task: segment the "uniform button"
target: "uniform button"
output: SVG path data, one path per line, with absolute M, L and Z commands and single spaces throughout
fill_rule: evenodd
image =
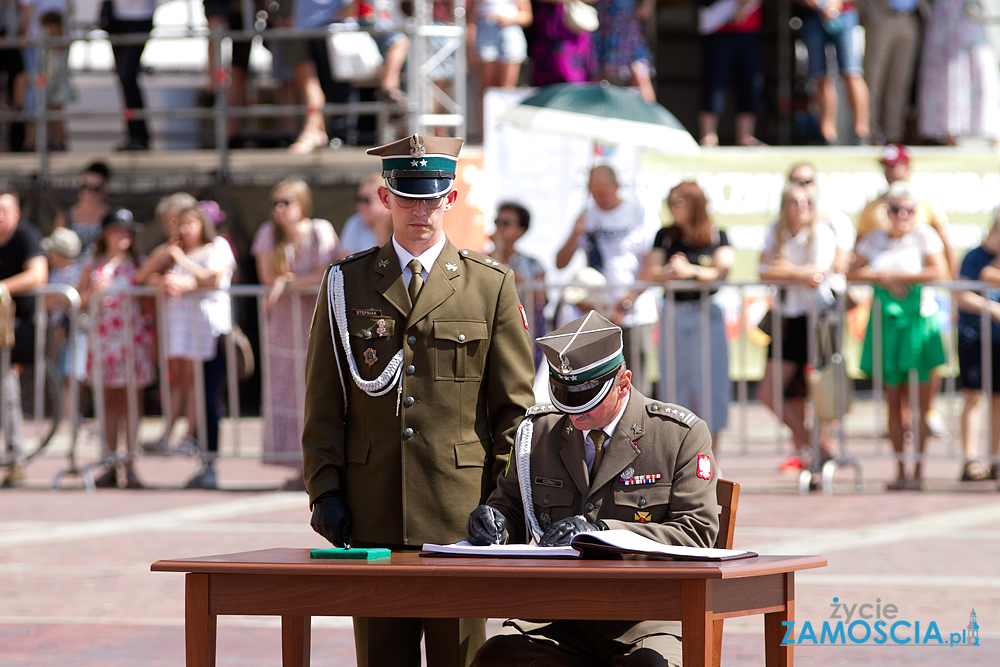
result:
M 363 332 L 363 337 L 366 339 L 370 338 L 372 334 L 370 333 L 372 332 L 367 330 Z
M 405 407 L 409 407 L 413 405 L 415 401 L 413 397 L 406 397 L 404 400 L 404 405 Z
M 406 438 L 412 437 L 414 433 L 413 429 L 409 427 L 406 427 L 403 432 L 403 436 Z
M 463 256 L 467 256 L 469 254 L 468 251 L 463 249 L 461 252 L 461 253 Z
M 655 412 L 656 411 L 658 411 L 658 406 L 656 405 L 652 405 L 650 409 Z
M 416 337 L 410 334 L 407 338 L 407 343 L 411 345 L 415 344 L 416 342 Z
M 589 512 L 593 511 L 594 507 L 594 503 L 587 503 L 585 506 L 585 512 Z
M 645 506 L 646 502 L 646 499 L 644 498 L 640 498 L 638 502 L 638 504 L 640 507 Z
M 413 375 L 415 372 L 415 367 L 412 365 L 408 365 L 405 370 L 407 375 Z
M 547 496 L 542 502 L 545 506 L 546 505 L 550 504 L 550 500 Z
M 460 342 L 465 340 L 466 338 L 467 337 L 463 334 L 459 334 L 458 339 Z

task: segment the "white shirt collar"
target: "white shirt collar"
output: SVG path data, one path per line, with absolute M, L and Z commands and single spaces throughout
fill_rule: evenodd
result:
M 447 239 L 443 234 L 441 239 L 419 256 L 415 256 L 401 246 L 393 234 L 392 243 L 402 270 L 403 276 L 408 284 L 410 277 L 410 272 L 406 265 L 413 259 L 417 259 L 423 268 L 421 273 L 424 278 L 428 276 L 429 270 L 436 261 L 442 250 Z

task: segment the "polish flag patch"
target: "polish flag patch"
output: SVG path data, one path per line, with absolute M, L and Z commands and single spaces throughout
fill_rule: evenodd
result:
M 518 308 L 519 309 L 523 324 L 525 329 L 528 330 L 529 326 L 525 311 L 523 305 L 519 305 Z
M 711 460 L 709 455 L 698 455 L 697 460 L 697 476 L 702 479 L 709 480 L 711 479 Z

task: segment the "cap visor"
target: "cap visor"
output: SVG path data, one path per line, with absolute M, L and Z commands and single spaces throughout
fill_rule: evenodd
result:
M 387 186 L 392 193 L 403 197 L 417 199 L 433 199 L 442 197 L 448 194 L 452 187 L 452 179 L 422 178 L 391 178 L 386 180 Z
M 554 406 L 564 413 L 574 415 L 589 412 L 602 402 L 609 392 L 617 374 L 617 368 L 615 372 L 608 374 L 607 378 L 593 387 L 580 391 L 574 391 L 574 386 L 564 384 L 555 380 L 550 375 L 549 382 L 550 398 Z

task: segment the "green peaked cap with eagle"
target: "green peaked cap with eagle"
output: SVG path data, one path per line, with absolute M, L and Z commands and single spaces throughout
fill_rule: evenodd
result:
M 406 138 L 381 146 L 368 149 L 367 154 L 380 156 L 382 160 L 382 175 L 386 180 L 386 187 L 396 196 L 413 199 L 435 199 L 445 196 L 451 189 L 456 170 L 459 153 L 464 143 L 462 138 L 426 136 L 417 133 Z
M 549 369 L 549 385 L 551 402 L 561 411 L 570 414 L 581 414 L 589 411 L 601 403 L 613 386 L 616 373 L 624 362 L 622 329 L 594 311 L 590 312 L 536 341 L 546 357 Z

